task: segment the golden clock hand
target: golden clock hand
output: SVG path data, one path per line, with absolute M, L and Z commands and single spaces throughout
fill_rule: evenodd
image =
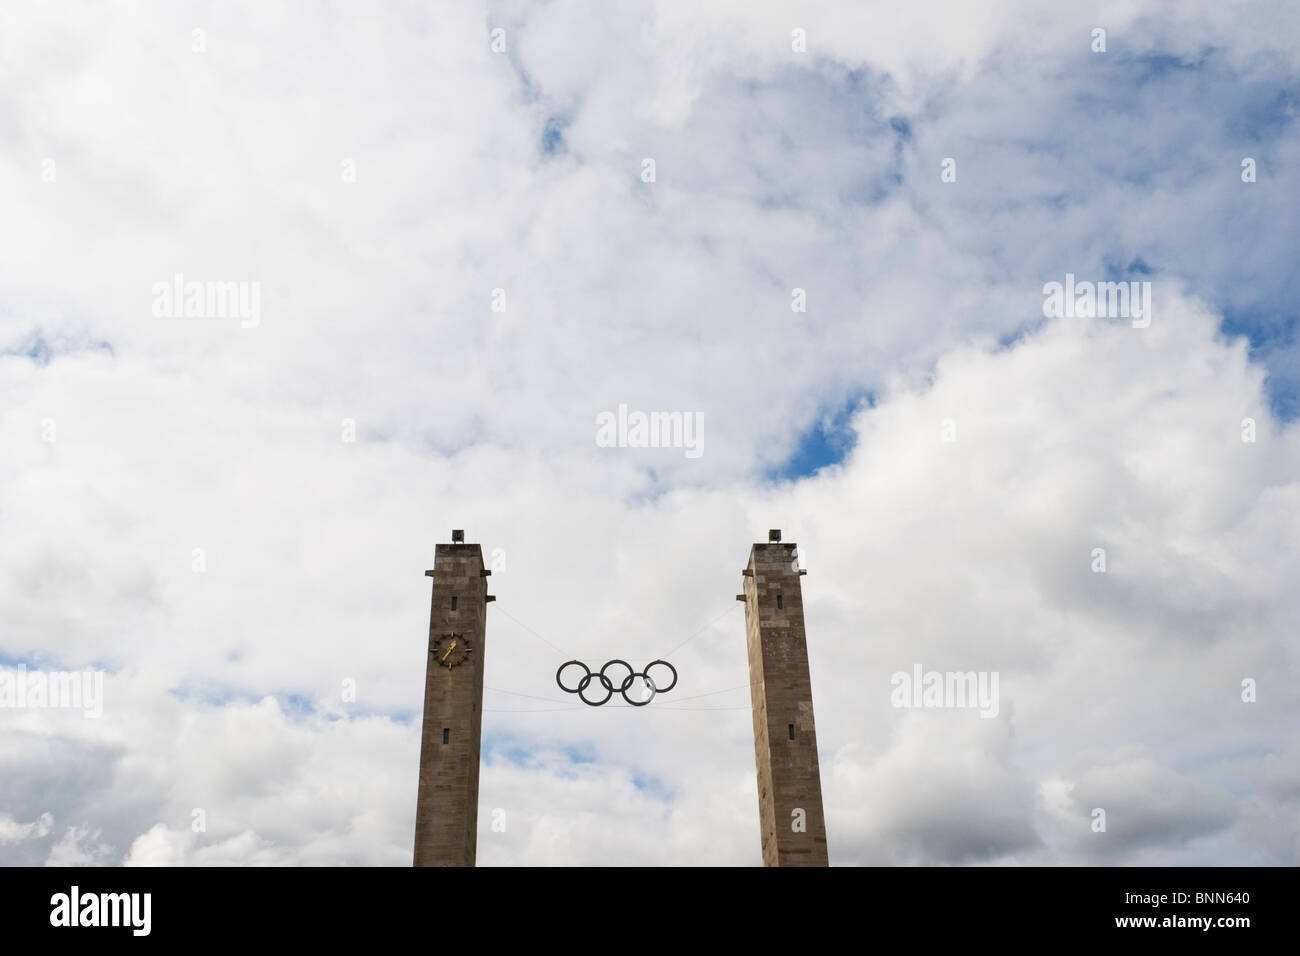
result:
M 457 642 L 453 640 L 441 659 L 444 662 L 450 654 L 455 648 L 457 646 Z

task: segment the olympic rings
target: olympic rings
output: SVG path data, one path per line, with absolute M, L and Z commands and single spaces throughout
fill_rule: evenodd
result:
M 594 673 L 583 661 L 571 660 L 561 665 L 556 672 L 557 685 L 567 693 L 576 693 L 582 701 L 590 706 L 601 706 L 609 701 L 615 693 L 620 693 L 627 704 L 638 707 L 647 705 L 660 693 L 671 691 L 678 681 L 676 668 L 665 660 L 654 660 L 641 672 L 637 672 L 627 662 L 620 659 L 612 659 Z M 661 688 L 648 673 L 652 667 L 661 665 L 671 670 L 671 682 Z M 562 679 L 563 670 L 571 666 L 583 667 L 584 673 L 574 687 L 565 686 Z M 627 693 L 639 678 L 649 690 L 649 695 L 643 700 L 633 700 Z M 606 693 L 598 700 L 587 699 L 585 693 L 595 680 Z M 614 666 L 620 666 L 628 672 L 617 684 L 605 672 Z

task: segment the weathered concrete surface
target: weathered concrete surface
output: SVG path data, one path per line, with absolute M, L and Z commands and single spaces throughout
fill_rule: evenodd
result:
M 793 543 L 756 543 L 752 548 L 744 580 L 746 625 L 752 699 L 763 861 L 765 866 L 827 866 L 828 859 L 800 577 Z M 796 830 L 796 810 L 803 810 L 803 833 Z
M 487 589 L 481 547 L 477 544 L 439 544 L 436 548 L 419 776 L 414 851 L 414 866 L 474 866 L 476 848 Z M 468 641 L 471 650 L 464 661 L 448 669 L 435 652 L 447 633 Z

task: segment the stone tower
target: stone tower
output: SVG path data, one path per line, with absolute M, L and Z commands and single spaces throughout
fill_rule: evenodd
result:
M 763 864 L 767 866 L 828 866 L 828 858 L 800 578 L 795 544 L 782 544 L 780 530 L 769 531 L 769 543 L 754 543 L 743 578 L 745 610 L 758 785 Z
M 480 544 L 465 544 L 463 531 L 452 531 L 453 544 L 437 544 L 434 569 L 425 572 L 434 579 L 426 679 L 414 847 L 414 866 L 474 866 L 476 855 L 486 605 L 495 599 L 489 595 Z

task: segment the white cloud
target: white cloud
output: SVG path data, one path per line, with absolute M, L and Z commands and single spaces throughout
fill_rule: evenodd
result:
M 50 867 L 93 866 L 105 865 L 112 862 L 112 848 L 102 841 L 100 831 L 89 826 L 68 827 L 61 839 L 53 847 L 45 865 Z
M 30 823 L 25 824 L 18 822 L 11 814 L 0 814 L 0 843 L 8 844 L 46 836 L 51 830 L 53 826 L 53 816 L 47 812 L 41 814 L 39 818 Z

